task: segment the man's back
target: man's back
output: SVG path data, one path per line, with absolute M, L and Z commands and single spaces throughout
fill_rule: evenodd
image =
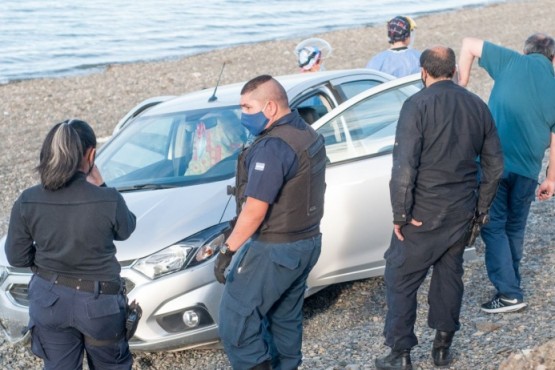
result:
M 486 105 L 480 98 L 448 80 L 437 82 L 407 100 L 401 114 L 397 130 L 396 145 L 394 152 L 394 173 L 398 161 L 401 166 L 403 161 L 413 162 L 409 165 L 419 173 L 414 182 L 414 202 L 413 215 L 416 219 L 418 213 L 447 213 L 455 211 L 472 212 L 476 204 L 477 174 L 478 170 L 477 157 L 484 154 L 488 156 L 499 152 L 499 144 L 494 123 Z M 402 175 L 398 178 L 392 176 L 392 186 L 398 181 L 404 182 Z
M 550 142 L 550 132 L 555 128 L 555 78 L 552 64 L 545 56 L 536 53 L 525 55 L 516 52 L 484 41 L 480 64 L 490 75 L 495 81 L 489 102 L 489 106 L 494 117 L 502 144 L 505 157 L 505 164 L 506 170 L 530 178 L 536 178 L 540 170 L 544 153 Z

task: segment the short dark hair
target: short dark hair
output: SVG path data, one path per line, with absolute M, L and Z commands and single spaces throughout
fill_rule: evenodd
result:
M 84 121 L 75 119 L 70 119 L 57 124 L 49 131 L 42 145 L 40 156 L 39 164 L 36 169 L 39 173 L 42 185 L 49 190 L 57 190 L 65 186 L 78 171 L 83 157 L 89 148 L 96 148 L 96 137 L 94 132 L 90 125 Z
M 252 92 L 258 89 L 262 84 L 268 84 L 264 88 L 257 92 L 259 100 L 272 100 L 282 107 L 288 107 L 288 98 L 287 93 L 283 86 L 275 79 L 269 75 L 261 75 L 254 78 L 247 82 L 243 87 L 241 91 L 241 95 L 247 94 Z
M 535 33 L 527 38 L 524 45 L 524 54 L 531 54 L 535 53 L 544 55 L 552 62 L 555 55 L 555 42 L 553 38 L 543 33 Z
M 423 69 L 434 78 L 439 78 L 443 77 L 452 78 L 456 68 L 456 58 L 453 49 L 448 47 L 438 46 L 423 51 L 420 57 L 420 64 Z
M 243 87 L 240 93 L 242 95 L 251 92 L 255 90 L 261 85 L 271 80 L 273 80 L 273 77 L 269 75 L 260 75 L 248 81 Z

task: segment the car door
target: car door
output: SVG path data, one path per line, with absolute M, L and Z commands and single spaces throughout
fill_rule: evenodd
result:
M 310 289 L 335 283 L 381 275 L 384 266 L 383 255 L 390 242 L 392 227 L 392 218 L 389 191 L 389 184 L 392 161 L 391 156 L 397 122 L 402 105 L 408 97 L 420 90 L 421 84 L 419 74 L 385 83 L 360 94 L 340 106 L 318 121 L 312 126 L 324 137 L 329 162 L 326 173 L 326 182 L 325 213 L 322 221 L 323 245 L 320 259 L 311 273 L 308 283 Z

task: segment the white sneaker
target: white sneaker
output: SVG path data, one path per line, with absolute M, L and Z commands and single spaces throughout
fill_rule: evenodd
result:
M 515 298 L 511 299 L 502 295 L 495 297 L 490 301 L 481 305 L 481 310 L 488 313 L 495 313 L 514 312 L 522 309 L 528 305 L 521 300 Z

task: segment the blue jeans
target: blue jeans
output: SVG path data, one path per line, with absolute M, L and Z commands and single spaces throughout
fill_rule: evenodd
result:
M 519 266 L 523 253 L 524 234 L 531 203 L 534 197 L 537 180 L 529 178 L 509 172 L 504 174 L 489 212 L 490 220 L 481 230 L 481 236 L 486 246 L 485 251 L 485 261 L 488 274 L 490 280 L 497 290 L 497 295 L 503 295 L 511 299 L 523 300 L 523 293 L 520 285 L 521 281 Z
M 250 240 L 240 251 L 228 276 L 220 306 L 219 321 L 219 332 L 224 348 L 233 368 L 243 370 L 248 369 L 268 360 L 272 360 L 273 369 L 295 370 L 300 364 L 302 359 L 301 349 L 302 339 L 302 308 L 308 275 L 319 258 L 321 246 L 321 235 L 316 237 L 289 243 L 270 243 Z
M 34 275 L 29 285 L 29 306 L 31 338 L 31 348 L 34 354 L 44 360 L 44 370 L 82 369 L 84 352 L 86 352 L 89 368 L 93 370 L 130 370 L 132 366 L 132 358 L 125 335 L 125 325 L 126 305 L 123 293 L 112 295 L 90 293 L 55 284 Z

